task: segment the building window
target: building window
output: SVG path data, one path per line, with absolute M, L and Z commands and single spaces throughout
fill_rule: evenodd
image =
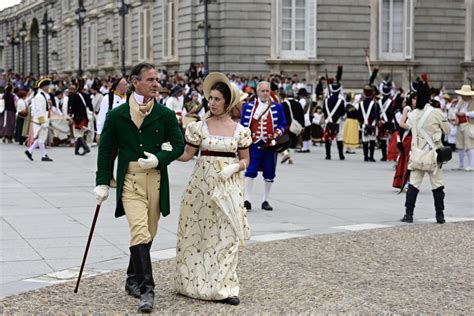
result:
M 316 0 L 279 0 L 277 3 L 276 13 L 277 27 L 277 55 L 286 58 L 316 58 L 316 30 L 317 8 Z
M 396 60 L 408 59 L 412 58 L 413 36 L 413 0 L 380 0 L 379 13 L 379 54 L 381 59 Z
M 97 26 L 95 23 L 90 25 L 87 28 L 87 39 L 85 47 L 87 56 L 87 60 L 88 66 L 97 66 Z
M 140 12 L 139 25 L 139 60 L 151 60 L 151 17 L 150 10 L 145 10 Z
M 176 10 L 174 1 L 168 0 L 163 6 L 163 58 L 167 59 L 171 59 L 176 57 L 176 45 L 177 31 L 176 27 L 175 18 Z

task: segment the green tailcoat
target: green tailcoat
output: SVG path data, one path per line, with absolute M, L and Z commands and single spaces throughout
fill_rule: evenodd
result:
M 114 149 L 118 150 L 116 205 L 115 218 L 125 215 L 121 198 L 124 181 L 129 162 L 136 161 L 140 158 L 145 158 L 144 151 L 155 154 L 159 161 L 157 169 L 161 170 L 160 193 L 160 208 L 162 216 L 166 216 L 170 213 L 169 182 L 167 171 L 167 166 L 184 152 L 184 140 L 174 112 L 155 101 L 152 111 L 144 120 L 140 128 L 136 127 L 131 118 L 129 104 L 125 103 L 108 112 L 104 127 L 101 134 L 98 155 L 96 178 L 96 185 L 108 185 L 112 176 L 111 171 L 111 159 Z M 169 141 L 173 147 L 173 151 L 161 151 L 161 144 Z

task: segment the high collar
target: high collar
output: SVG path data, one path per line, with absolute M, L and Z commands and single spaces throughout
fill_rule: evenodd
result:
M 143 104 L 144 102 L 144 96 L 137 94 L 139 93 L 133 92 L 133 95 L 138 104 Z

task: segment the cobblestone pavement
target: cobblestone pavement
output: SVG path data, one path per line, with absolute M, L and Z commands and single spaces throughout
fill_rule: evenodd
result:
M 241 253 L 238 272 L 241 285 L 241 305 L 233 306 L 212 302 L 190 299 L 176 294 L 173 289 L 174 258 L 154 263 L 154 276 L 156 284 L 155 315 L 218 314 L 240 315 L 259 314 L 360 313 L 369 314 L 393 313 L 400 314 L 474 314 L 474 221 L 442 224 L 414 224 L 380 229 L 312 236 L 252 244 L 244 247 Z M 77 294 L 72 293 L 76 282 L 69 282 L 7 297 L 0 301 L 0 310 L 4 315 L 21 314 L 115 314 L 135 314 L 138 301 L 126 295 L 123 289 L 125 270 L 120 270 L 84 279 Z

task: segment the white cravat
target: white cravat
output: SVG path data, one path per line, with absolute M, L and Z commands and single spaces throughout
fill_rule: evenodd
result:
M 262 118 L 266 118 L 266 115 L 268 112 L 265 113 L 265 117 L 261 117 L 263 112 L 267 109 L 268 105 L 268 104 L 264 102 L 259 99 L 258 100 L 258 104 L 256 109 L 255 109 L 253 118 L 256 119 Z
M 133 93 L 135 100 L 136 100 L 138 104 L 143 104 L 144 98 L 145 97 L 138 94 L 135 92 Z

